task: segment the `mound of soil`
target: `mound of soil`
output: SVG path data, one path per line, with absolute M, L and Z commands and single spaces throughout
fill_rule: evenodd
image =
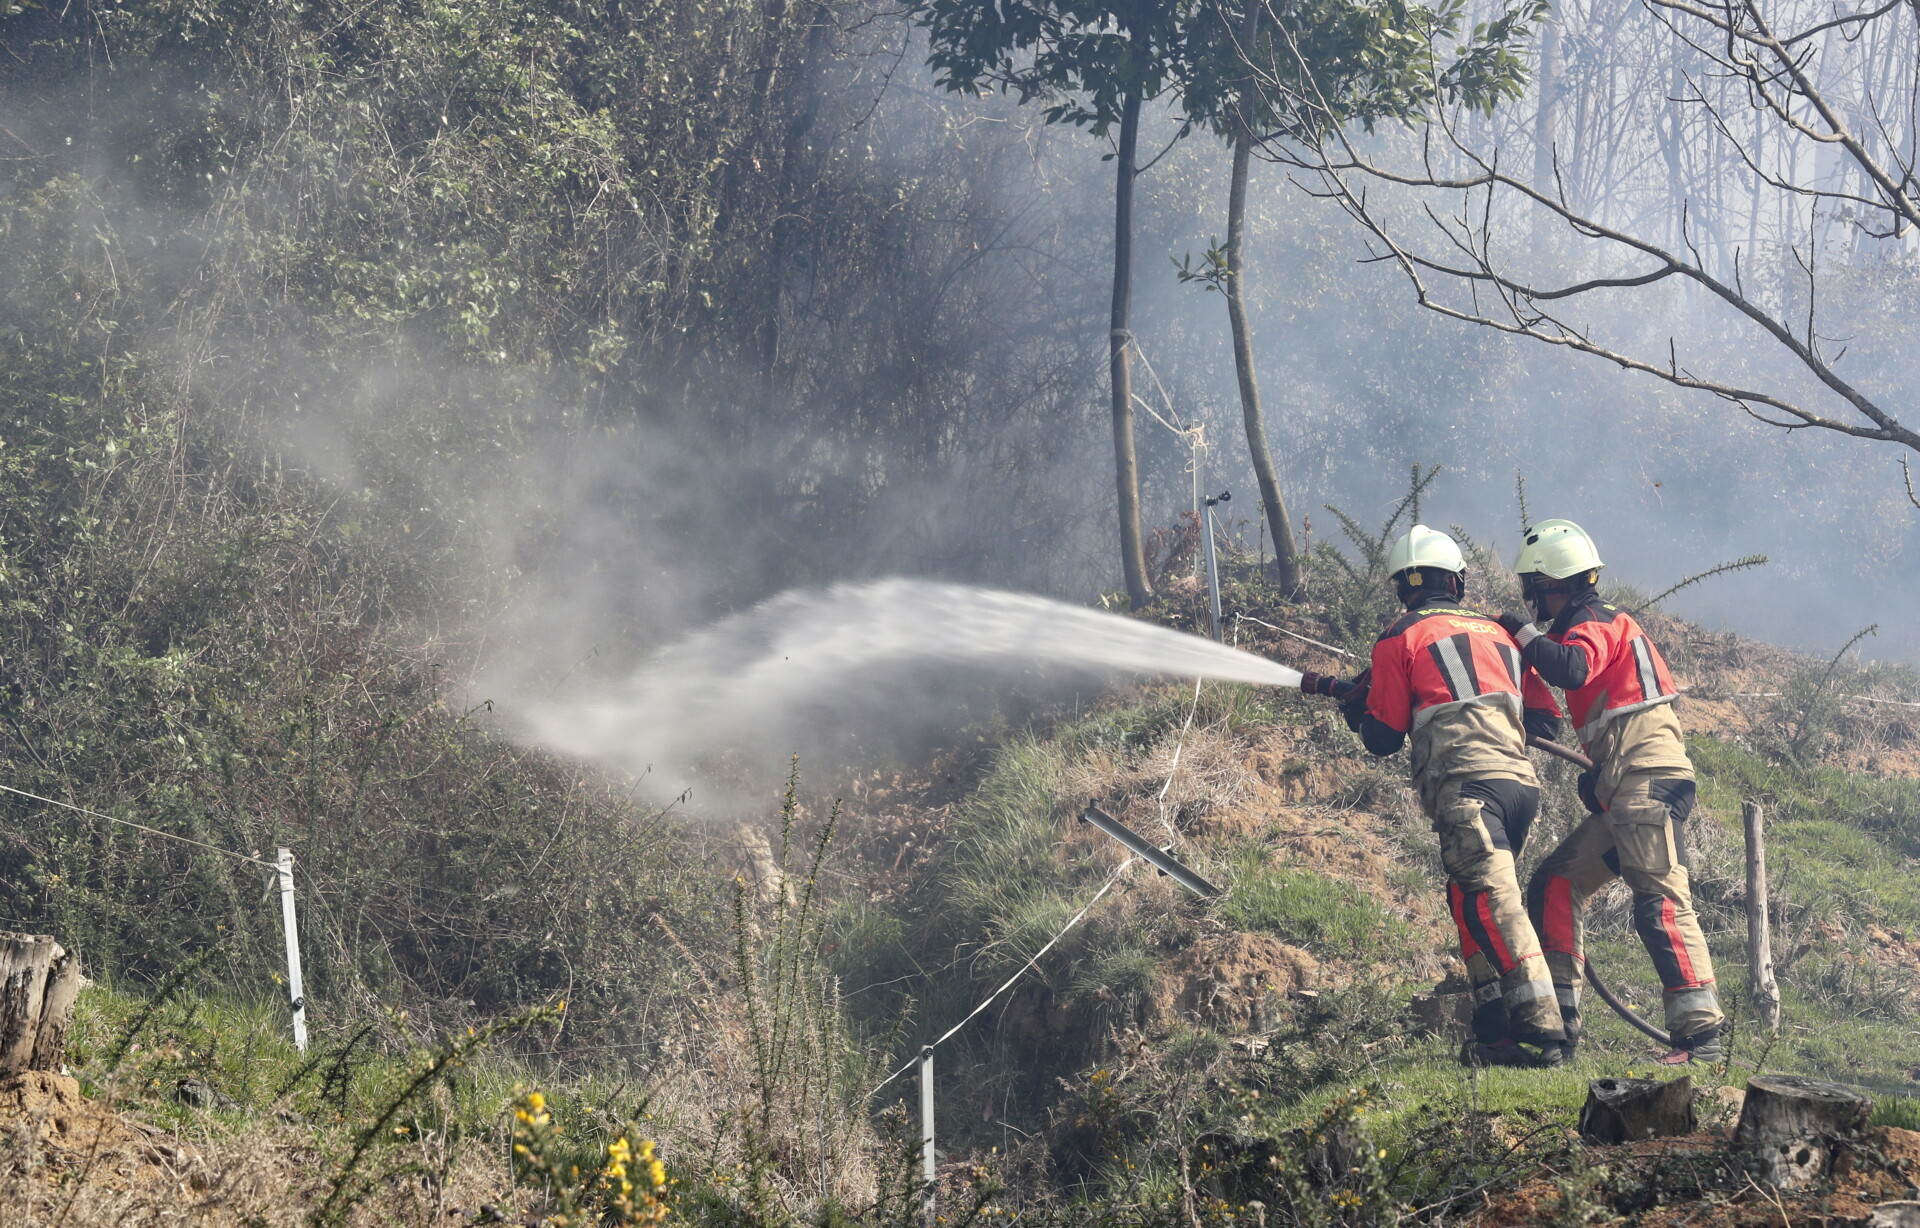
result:
M 1161 984 L 1151 1003 L 1151 1013 L 1160 1020 L 1181 1017 L 1201 1019 L 1218 1028 L 1240 1031 L 1256 1025 L 1256 1016 L 1268 995 L 1283 996 L 1318 985 L 1322 969 L 1313 955 L 1265 934 L 1229 933 L 1205 939 L 1186 949 L 1163 966 Z
M 55 1151 L 84 1154 L 142 1144 L 150 1136 L 145 1128 L 135 1126 L 115 1111 L 83 1096 L 75 1078 L 51 1072 L 27 1071 L 0 1079 L 0 1126 L 23 1142 L 27 1139 Z

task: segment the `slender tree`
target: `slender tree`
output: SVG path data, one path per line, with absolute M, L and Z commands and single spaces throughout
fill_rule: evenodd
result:
M 1142 107 L 1172 86 L 1182 40 L 1196 0 L 913 0 L 911 11 L 930 36 L 929 62 L 943 88 L 964 94 L 1000 89 L 1014 93 L 1021 103 L 1041 102 L 1047 123 L 1069 123 L 1115 141 L 1114 265 L 1109 339 L 1112 426 L 1122 567 L 1130 600 L 1137 606 L 1152 600 L 1142 537 L 1138 468 L 1134 437 L 1131 362 L 1132 221 L 1134 185 L 1139 173 L 1138 138 Z
M 1401 1 L 1307 0 L 1276 7 L 1271 0 L 1208 0 L 1195 10 L 1184 42 L 1180 84 L 1188 116 L 1228 139 L 1232 150 L 1227 240 L 1209 251 L 1203 268 L 1182 262 L 1181 279 L 1203 281 L 1226 296 L 1248 449 L 1276 550 L 1276 580 L 1289 593 L 1298 586 L 1297 547 L 1267 436 L 1245 300 L 1245 225 L 1248 182 L 1254 151 L 1273 141 L 1312 141 L 1354 122 L 1370 130 L 1383 119 L 1414 123 L 1443 97 L 1486 107 L 1518 95 L 1524 82 L 1520 61 L 1506 46 L 1525 36 L 1528 22 L 1542 10 L 1529 4 L 1514 20 L 1477 27 L 1465 41 L 1458 38 L 1460 7 L 1449 0 L 1436 9 Z

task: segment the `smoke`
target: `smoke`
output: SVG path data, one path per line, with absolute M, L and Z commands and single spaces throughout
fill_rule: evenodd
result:
M 1441 318 L 1417 307 L 1404 278 L 1390 263 L 1361 263 L 1366 251 L 1350 223 L 1274 168 L 1255 163 L 1246 285 L 1270 435 L 1296 525 L 1310 518 L 1315 540 L 1346 548 L 1328 504 L 1375 525 L 1404 494 L 1411 465 L 1445 467 L 1420 508 L 1428 524 L 1458 526 L 1511 562 L 1521 542 L 1516 476 L 1524 476 L 1532 518 L 1571 517 L 1595 533 L 1611 580 L 1651 593 L 1720 562 L 1758 552 L 1772 558 L 1768 567 L 1695 585 L 1666 603 L 1672 612 L 1805 651 L 1829 652 L 1892 605 L 1920 600 L 1920 544 L 1894 446 L 1810 431 L 1782 432 L 1709 395 L 1694 395 L 1591 359 Z M 1177 284 L 1169 264 L 1143 264 L 1136 331 L 1179 410 L 1205 426 L 1207 487 L 1252 497 L 1223 300 Z M 1657 288 L 1618 293 L 1580 322 L 1633 351 L 1665 354 L 1670 335 L 1681 359 L 1736 379 L 1793 378 L 1755 330 L 1700 294 Z M 1919 391 L 1910 357 L 1920 331 L 1893 303 L 1909 301 L 1914 272 L 1906 263 L 1843 263 L 1829 277 L 1821 330 L 1846 341 L 1849 377 L 1899 402 Z M 1200 252 L 1225 229 L 1225 151 L 1196 138 L 1182 144 L 1143 181 L 1141 251 Z M 1185 443 L 1143 418 L 1141 444 L 1155 515 L 1163 520 L 1188 502 Z M 1258 544 L 1257 502 L 1235 498 L 1236 529 L 1250 550 Z M 1868 648 L 1896 659 L 1920 660 L 1912 639 L 1884 638 Z M 1540 262 L 1573 265 L 1580 253 L 1544 250 Z
M 822 767 L 913 748 L 1035 695 L 1170 667 L 1076 655 L 1072 644 L 1014 651 L 963 614 L 980 596 L 861 584 L 899 574 L 1090 601 L 1117 578 L 1105 364 L 1112 178 L 1104 143 L 1002 100 L 940 97 L 908 66 L 873 100 L 858 56 L 850 56 L 812 140 L 825 187 L 808 200 L 769 370 L 652 336 L 612 317 L 591 321 L 609 355 L 603 376 L 568 385 L 540 369 L 369 332 L 365 349 L 301 353 L 294 337 L 338 337 L 290 300 L 239 295 L 226 331 L 199 338 L 196 389 L 245 401 L 262 438 L 339 497 L 336 520 L 397 543 L 435 583 L 400 605 L 406 626 L 529 738 L 649 776 L 656 794 L 727 778 L 743 755 L 775 764 L 797 750 Z M 1446 467 L 1421 509 L 1427 523 L 1458 526 L 1511 559 L 1521 526 L 1513 479 L 1525 474 L 1533 517 L 1568 516 L 1594 531 L 1613 578 L 1652 591 L 1727 558 L 1766 552 L 1773 566 L 1691 588 L 1671 601 L 1675 611 L 1801 648 L 1832 648 L 1891 603 L 1920 599 L 1920 551 L 1890 448 L 1763 427 L 1730 406 L 1421 312 L 1392 267 L 1367 263 L 1350 223 L 1270 167 L 1255 168 L 1247 286 L 1270 433 L 1295 521 L 1329 542 L 1328 504 L 1375 523 L 1402 494 L 1411 464 Z M 1245 451 L 1223 300 L 1177 280 L 1173 258 L 1204 251 L 1225 229 L 1227 151 L 1197 133 L 1176 143 L 1139 183 L 1135 334 L 1150 365 L 1136 385 L 1160 416 L 1137 415 L 1147 527 L 1170 525 L 1199 489 L 1235 491 L 1228 531 L 1253 553 L 1263 534 Z M 1737 352 L 1745 342 L 1684 295 L 1626 295 L 1594 326 Z M 1911 312 L 1858 319 L 1858 377 L 1910 388 Z M 119 217 L 121 231 L 191 237 L 204 226 L 148 204 Z M 1163 111 L 1141 143 L 1158 150 L 1179 128 Z M 364 236 L 366 261 L 382 260 L 384 213 Z M 501 294 L 498 334 L 513 335 L 519 299 Z M 1888 635 L 1874 649 L 1911 655 L 1913 641 Z M 1047 628 L 1080 625 L 1046 606 Z M 95 176 L 110 195 L 118 163 Z M 998 647 L 956 650 L 964 635 Z
M 602 686 L 583 679 L 577 694 L 535 702 L 524 711 L 524 734 L 552 748 L 640 776 L 641 786 L 662 802 L 694 787 L 699 809 L 762 802 L 787 753 L 831 769 L 915 750 L 953 732 L 957 719 L 990 711 L 1009 692 L 1056 695 L 1128 676 L 1200 677 L 1280 687 L 1298 687 L 1300 673 L 1233 648 L 1121 616 L 1025 594 L 922 581 L 893 579 L 786 593 L 665 648 L 626 679 Z

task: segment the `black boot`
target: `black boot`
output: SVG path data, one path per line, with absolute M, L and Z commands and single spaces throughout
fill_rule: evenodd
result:
M 1673 1050 L 1656 1059 L 1660 1064 L 1671 1066 L 1693 1063 L 1710 1064 L 1722 1061 L 1725 1056 L 1719 1033 L 1720 1029 L 1716 1027 L 1708 1032 L 1688 1037 L 1673 1037 Z
M 1553 1041 L 1535 1049 L 1511 1040 L 1492 1042 L 1469 1041 L 1463 1048 L 1460 1060 L 1463 1065 L 1471 1067 L 1552 1068 L 1564 1063 L 1563 1042 Z

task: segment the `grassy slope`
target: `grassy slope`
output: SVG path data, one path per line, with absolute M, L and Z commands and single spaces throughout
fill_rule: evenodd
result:
M 1601 1008 L 1590 1013 L 1589 1045 L 1571 1070 L 1464 1072 L 1453 1060 L 1454 1041 L 1414 1027 L 1407 1004 L 1452 966 L 1432 839 L 1407 796 L 1400 761 L 1369 762 L 1323 705 L 1241 687 L 1149 687 L 967 758 L 853 790 L 829 878 L 835 897 L 822 943 L 861 1041 L 794 1005 L 804 996 L 759 981 L 748 994 L 711 937 L 634 948 L 650 964 L 698 965 L 677 1040 L 627 1061 L 614 1049 L 553 1062 L 551 1038 L 535 1033 L 480 1055 L 396 1116 L 372 1169 L 407 1189 L 429 1139 L 445 1158 L 436 1181 L 467 1199 L 515 1199 L 498 1157 L 515 1088 L 543 1086 L 584 1162 L 631 1117 L 662 1138 L 691 1215 L 731 1220 L 761 1187 L 800 1207 L 816 1153 L 780 1154 L 818 1102 L 852 1113 L 887 1064 L 946 1029 L 1058 931 L 1118 866 L 1114 848 L 1073 817 L 1090 796 L 1143 831 L 1178 830 L 1182 855 L 1227 892 L 1205 903 L 1136 868 L 1006 997 L 941 1050 L 941 1136 L 954 1159 L 1000 1147 L 1005 1175 L 1070 1207 L 1151 1210 L 1177 1190 L 1176 1146 L 1211 1128 L 1265 1135 L 1312 1122 L 1369 1089 L 1366 1129 L 1395 1159 L 1427 1155 L 1437 1137 L 1507 1140 L 1569 1124 L 1593 1076 L 1647 1072 L 1653 1046 Z M 1920 826 L 1920 781 L 1905 772 L 1906 725 L 1837 712 L 1803 731 L 1804 709 L 1734 707 L 1730 693 L 1750 687 L 1721 640 L 1676 623 L 1660 625 L 1687 680 L 1702 794 L 1693 836 L 1699 899 L 1731 1010 L 1744 1019 L 1738 817 L 1741 800 L 1758 798 L 1770 813 L 1787 1026 L 1777 1042 L 1738 1032 L 1731 1066 L 1696 1078 L 1737 1083 L 1753 1066 L 1837 1077 L 1875 1089 L 1893 1120 L 1911 1106 L 1891 1101 L 1920 1067 L 1913 1017 L 1920 886 L 1909 857 Z M 376 1013 L 360 1050 L 336 1061 L 351 1028 L 322 1032 L 319 1063 L 303 1067 L 284 1040 L 280 1012 L 189 994 L 152 1014 L 118 1068 L 108 1069 L 143 1000 L 101 985 L 86 993 L 71 1059 L 81 1080 L 137 1115 L 214 1148 L 279 1129 L 277 1113 L 297 1114 L 304 1181 L 290 1178 L 284 1149 L 265 1161 L 288 1187 L 286 1206 L 311 1205 L 356 1138 L 433 1048 L 433 1034 Z M 1596 903 L 1589 927 L 1593 953 L 1620 991 L 1656 1010 L 1657 989 L 1617 893 Z M 1311 956 L 1316 994 L 1265 993 L 1222 971 L 1241 933 Z M 846 1196 L 870 1200 L 899 1167 L 884 1139 L 887 1092 L 878 1136 L 850 1126 L 834 1162 L 862 1174 Z M 1546 806 L 1529 857 L 1538 857 L 1577 815 L 1570 770 L 1545 764 Z M 746 951 L 778 952 L 787 921 L 749 906 L 738 931 Z M 1403 1178 L 1398 1198 L 1452 1187 L 1485 1167 L 1472 1147 L 1462 1165 Z M 175 1088 L 187 1076 L 213 1083 L 238 1104 L 210 1110 L 180 1104 Z M 1911 695 L 1910 679 L 1846 677 L 1842 686 Z M 1756 667 L 1792 679 L 1809 666 L 1766 654 Z M 755 1140 L 751 1124 L 763 1103 L 774 1137 Z M 1811 752 L 1793 761 L 1781 745 L 1804 732 Z M 772 1098 L 754 1064 L 775 1056 Z M 763 1038 L 789 1030 L 784 1058 Z M 1858 770 L 1869 752 L 1884 770 Z
M 1449 962 L 1449 930 L 1439 915 L 1437 856 L 1399 781 L 1401 761 L 1369 765 L 1324 710 L 1298 699 L 1240 690 L 1166 687 L 997 751 L 973 796 L 947 808 L 943 826 L 953 854 L 921 881 L 923 923 L 849 931 L 845 967 L 880 965 L 896 997 L 855 1003 L 873 1021 L 912 1009 L 911 1035 L 936 1035 L 1069 918 L 1115 865 L 1115 855 L 1070 822 L 1088 795 L 1152 833 L 1164 817 L 1183 830 L 1183 855 L 1229 891 L 1207 906 L 1136 875 L 1049 954 L 1030 987 L 953 1049 L 978 1075 L 947 1095 L 957 1130 L 977 1143 L 1009 1140 L 996 1115 L 1029 1132 L 1061 1119 L 1053 1080 L 1077 1081 L 1126 1052 L 1128 1029 L 1189 1034 L 1163 1051 L 1214 1054 L 1238 1029 L 1154 1012 L 1184 951 L 1222 929 L 1264 932 L 1318 956 L 1332 990 L 1310 1006 L 1271 1002 L 1268 1026 L 1319 1051 L 1314 1063 L 1230 1050 L 1224 1064 L 1203 1058 L 1221 1112 L 1233 1098 L 1219 1088 L 1279 1080 L 1285 1087 L 1239 1121 L 1280 1128 L 1306 1121 L 1359 1082 L 1383 1092 L 1373 1119 L 1409 1129 L 1444 1104 L 1569 1119 L 1592 1077 L 1648 1069 L 1654 1046 L 1591 999 L 1589 1043 L 1575 1067 L 1553 1073 L 1460 1071 L 1451 1039 L 1407 1039 L 1406 1003 Z M 1703 790 L 1694 826 L 1696 889 L 1729 1009 L 1747 1024 L 1739 803 L 1752 797 L 1768 808 L 1786 1025 L 1777 1040 L 1740 1027 L 1731 1066 L 1704 1077 L 1737 1082 L 1754 1068 L 1819 1074 L 1900 1096 L 1920 1067 L 1914 996 L 1920 889 L 1911 853 L 1920 830 L 1920 785 L 1905 754 L 1914 732 L 1899 710 L 1830 701 L 1845 692 L 1913 698 L 1911 676 L 1843 669 L 1817 691 L 1823 666 L 1656 616 L 1656 626 L 1697 698 L 1686 705 Z M 1658 988 L 1617 889 L 1592 909 L 1590 948 L 1617 988 L 1658 1016 Z M 1578 814 L 1570 769 L 1546 764 L 1547 802 L 1522 875 Z M 969 976 L 917 978 L 911 972 L 958 948 Z M 1337 636 L 1337 624 L 1307 620 L 1302 630 Z M 1275 656 L 1299 660 L 1299 645 L 1277 640 Z M 1163 1069 L 1132 1074 L 1145 1083 L 1173 1077 Z M 1764 687 L 1786 695 L 1740 697 Z

